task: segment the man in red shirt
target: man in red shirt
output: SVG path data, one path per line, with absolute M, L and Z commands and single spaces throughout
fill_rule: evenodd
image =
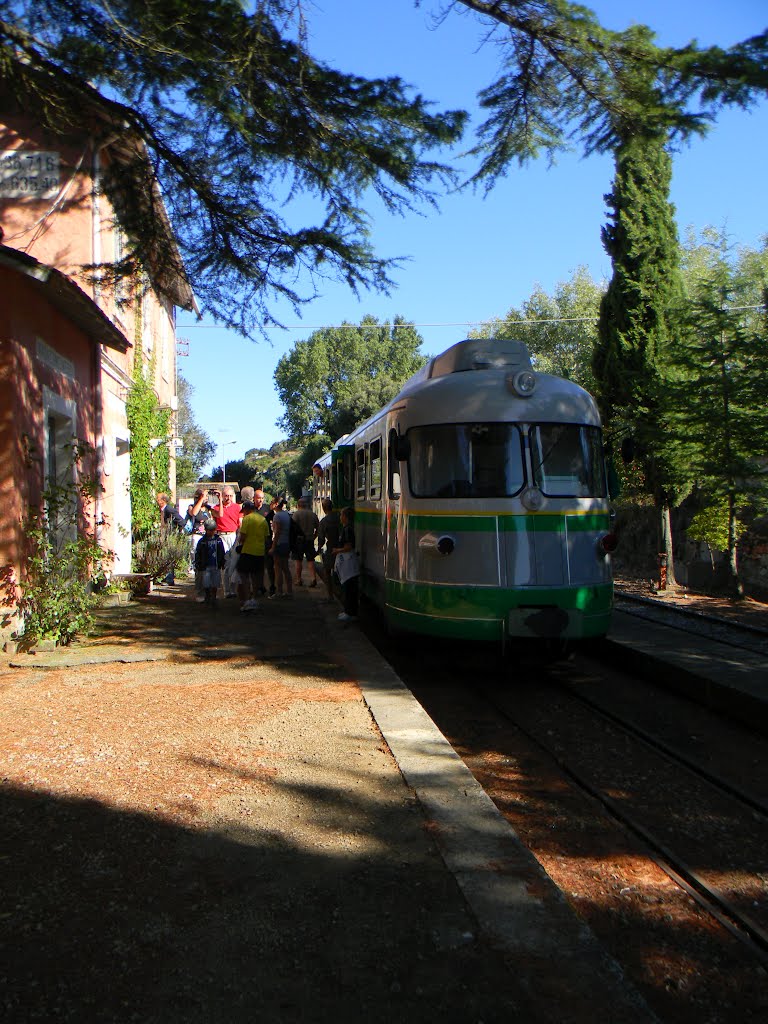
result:
M 219 496 L 219 503 L 210 509 L 211 514 L 215 521 L 217 533 L 221 538 L 227 553 L 227 559 L 223 575 L 225 598 L 236 598 L 235 585 L 231 578 L 234 567 L 233 560 L 229 554 L 236 538 L 242 516 L 241 505 L 235 502 L 235 495 L 232 487 L 224 485 L 221 491 L 213 491 L 212 493 Z

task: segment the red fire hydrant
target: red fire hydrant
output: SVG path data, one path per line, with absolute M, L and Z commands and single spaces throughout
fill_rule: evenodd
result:
M 661 591 L 667 588 L 667 553 L 659 553 L 658 558 L 659 576 L 658 589 Z

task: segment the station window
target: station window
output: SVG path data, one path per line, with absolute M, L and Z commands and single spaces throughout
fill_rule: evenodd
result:
M 356 480 L 356 497 L 365 499 L 366 484 L 365 448 L 361 447 L 357 449 L 355 458 L 356 472 L 355 476 Z
M 369 497 L 373 500 L 377 500 L 381 498 L 382 488 L 382 448 L 381 439 L 378 438 L 371 442 L 369 452 Z

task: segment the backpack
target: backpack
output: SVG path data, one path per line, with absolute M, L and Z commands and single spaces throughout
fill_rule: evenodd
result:
M 304 534 L 292 515 L 290 519 L 289 536 L 289 547 L 292 552 L 303 551 L 305 540 Z
M 185 517 L 181 515 L 175 507 L 169 503 L 165 507 L 163 511 L 163 519 L 167 526 L 172 527 L 181 532 L 184 531 L 185 525 Z M 166 516 L 166 511 L 170 509 L 170 513 Z

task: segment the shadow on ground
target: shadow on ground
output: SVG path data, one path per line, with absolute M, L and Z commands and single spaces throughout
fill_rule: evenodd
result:
M 399 814 L 388 819 L 369 807 L 384 848 L 394 833 L 405 857 L 343 857 L 293 847 L 277 836 L 244 831 L 236 837 L 184 830 L 144 815 L 117 812 L 97 803 L 55 799 L 43 793 L 8 789 L 3 794 L 0 809 L 5 826 L 4 897 L 0 936 L 0 999 L 8 1021 L 137 1021 L 163 1024 L 270 1021 L 388 1021 L 536 1019 L 525 1013 L 520 994 L 498 989 L 506 968 L 500 955 L 478 942 L 453 880 L 436 862 L 408 855 L 418 847 L 419 813 L 404 824 Z M 342 819 L 355 808 L 339 806 L 336 793 L 302 793 L 302 799 L 325 803 Z

